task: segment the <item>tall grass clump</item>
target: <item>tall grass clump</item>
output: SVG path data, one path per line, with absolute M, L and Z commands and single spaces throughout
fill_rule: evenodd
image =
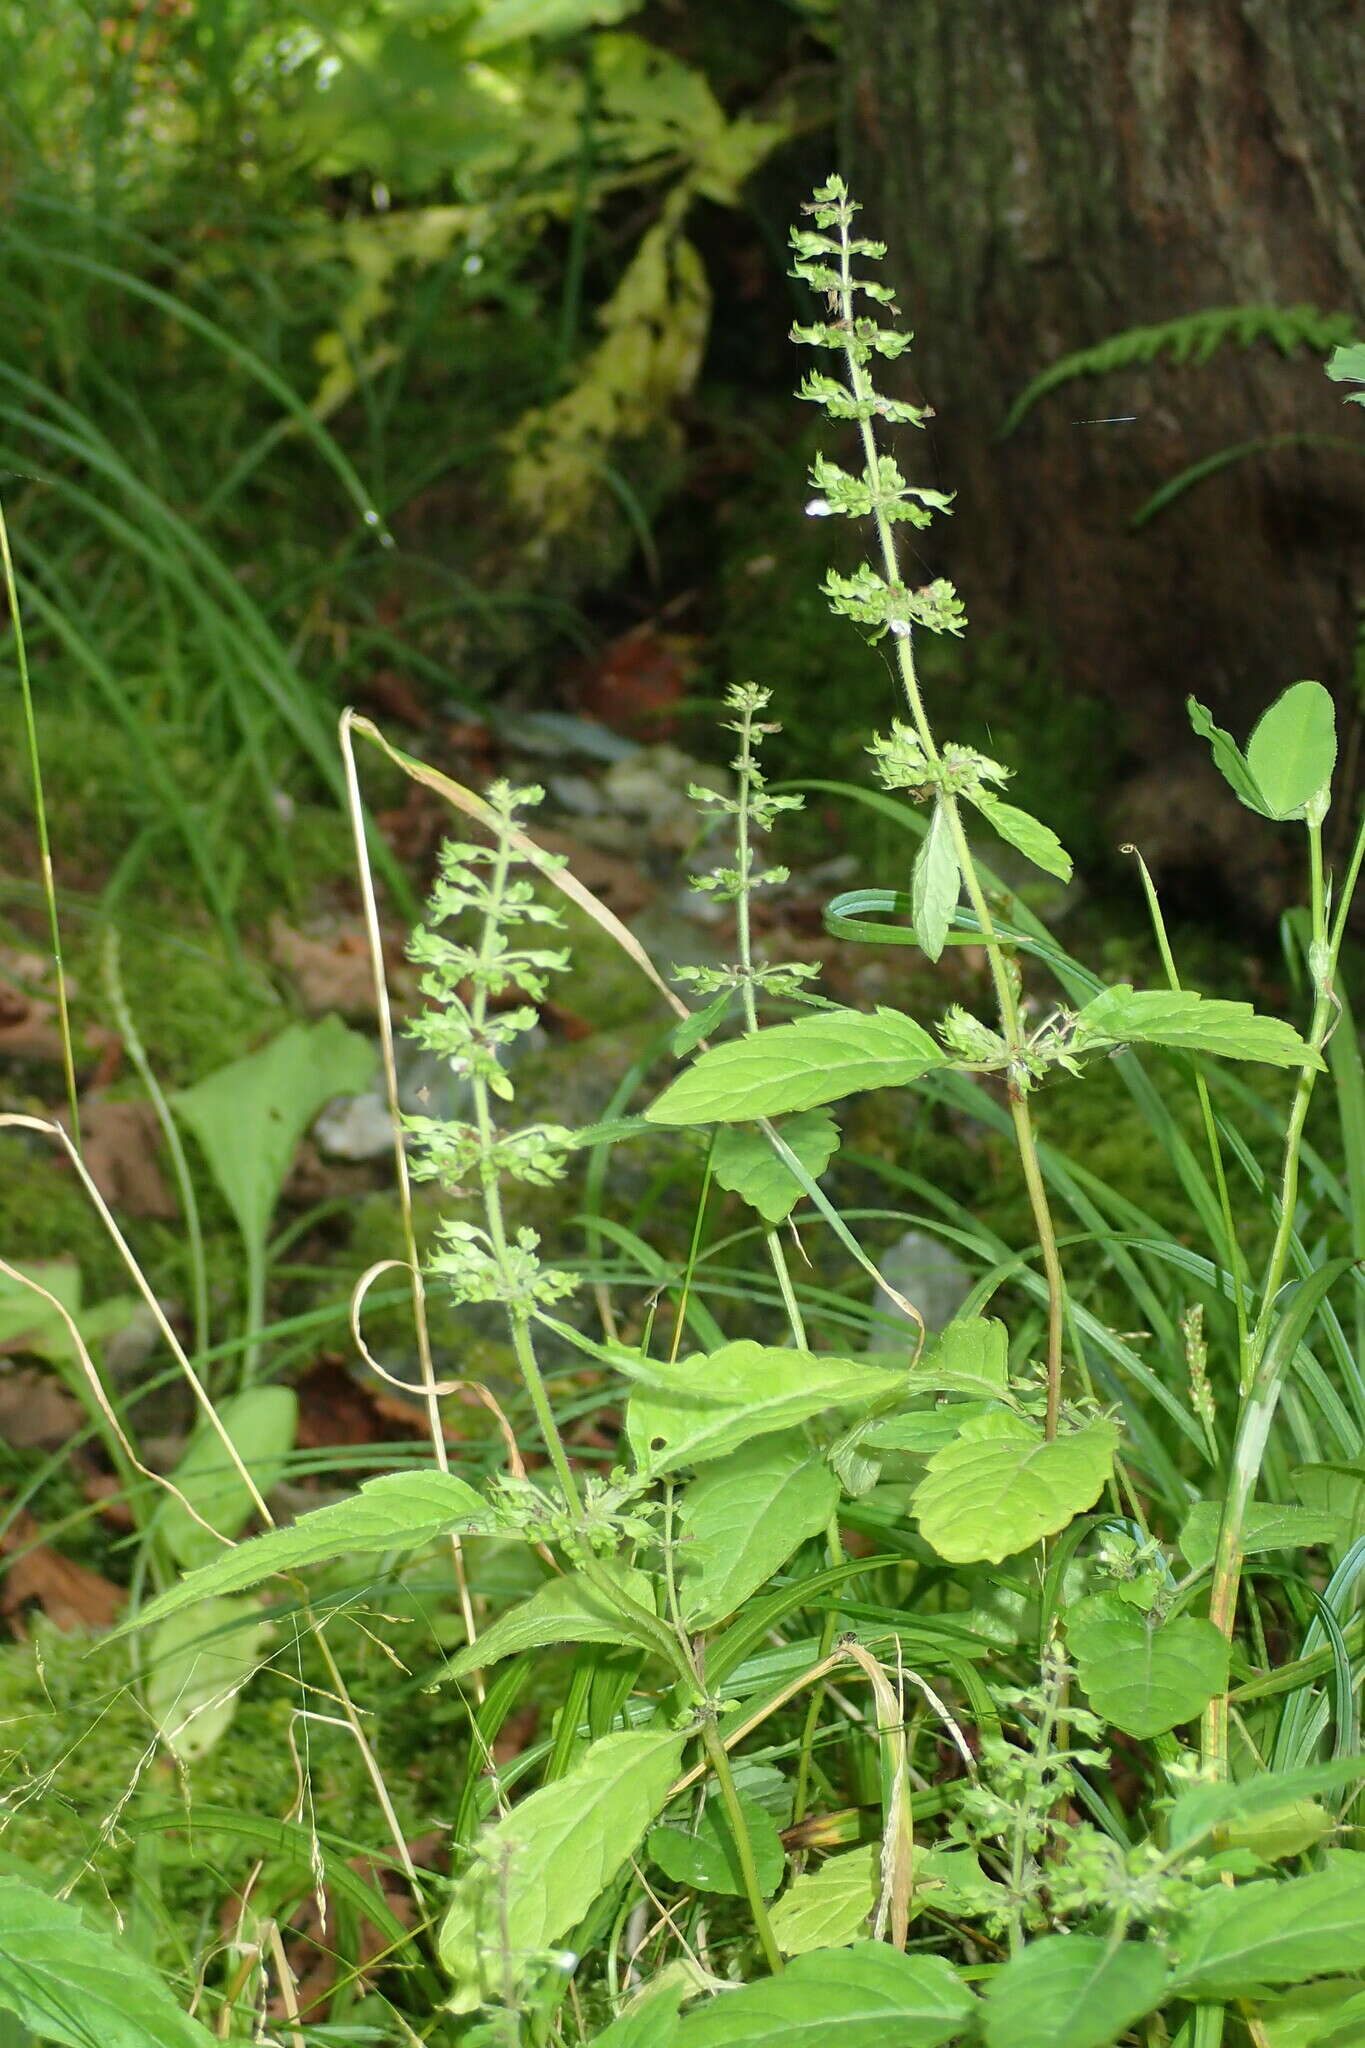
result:
M 940 1016 L 851 1007 L 819 993 L 810 966 L 764 958 L 752 907 L 783 875 L 764 842 L 798 798 L 771 783 L 770 692 L 749 682 L 730 689 L 731 781 L 691 792 L 725 849 L 696 886 L 732 910 L 734 958 L 674 973 L 691 1004 L 668 991 L 633 939 L 533 837 L 538 790 L 499 783 L 482 796 L 410 762 L 481 828 L 448 848 L 413 950 L 427 1007 L 409 1028 L 467 1084 L 460 1117 L 411 1116 L 397 1159 L 432 1456 L 241 1542 L 261 1479 L 245 1427 L 231 1432 L 232 1511 L 184 1474 L 193 1520 L 103 1654 L 147 1694 L 175 1651 L 239 1657 L 215 1696 L 236 1695 L 266 1659 L 261 1629 L 286 1632 L 305 1708 L 348 1729 L 374 1797 L 348 1834 L 320 1822 L 311 1772 L 256 1871 L 269 1898 L 290 1860 L 325 1900 L 363 1849 L 396 1872 L 363 2017 L 370 2039 L 620 2048 L 776 2048 L 777 2042 L 1076 2048 L 1350 2043 L 1365 2030 L 1365 1857 L 1351 1813 L 1360 1786 L 1358 1585 L 1365 1560 L 1361 1260 L 1365 1253 L 1365 1082 L 1341 966 L 1365 831 L 1336 876 L 1323 855 L 1336 755 L 1332 702 L 1316 682 L 1293 683 L 1242 746 L 1192 700 L 1191 718 L 1247 812 L 1300 836 L 1305 902 L 1285 920 L 1299 996 L 1297 1023 L 1187 987 L 1139 854 L 1160 971 L 1154 986 L 1106 985 L 1061 948 L 991 869 L 995 841 L 1054 878 L 1071 870 L 1056 834 L 1003 795 L 1011 767 L 959 742 L 920 684 L 919 636 L 966 630 L 952 584 L 911 580 L 902 537 L 951 509 L 888 449 L 927 415 L 876 380 L 910 345 L 842 180 L 819 188 L 792 243 L 814 309 L 793 338 L 820 354 L 800 393 L 833 423 L 806 511 L 861 527 L 870 558 L 827 575 L 830 606 L 887 651 L 897 698 L 871 743 L 877 808 L 907 834 L 907 886 L 847 890 L 826 917 L 847 944 L 972 949 Z M 0 1997 L 40 2034 L 86 2041 L 71 2002 L 88 1985 L 149 2041 L 245 2037 L 272 2021 L 289 2040 L 332 2040 L 329 2010 L 303 2009 L 279 1919 L 238 1900 L 236 1965 L 221 1969 L 209 1934 L 145 1953 L 16 1872 L 0 1878 Z M 839 1204 L 840 1102 L 907 1089 L 1010 1139 L 1032 1234 L 1011 1244 L 888 1157 L 864 1161 L 888 1189 L 878 1224 L 914 1222 L 970 1254 L 978 1278 L 960 1313 L 934 1331 L 903 1295 L 894 1319 L 821 1282 L 821 1242 L 873 1278 L 877 1264 Z M 559 896 L 589 909 L 652 978 L 677 1013 L 654 1064 L 594 1127 L 515 1123 L 508 1055 L 567 964 Z M 586 1258 L 549 1257 L 516 1198 L 566 1179 L 579 1154 L 670 1137 L 702 1160 L 699 1203 L 682 1242 L 650 1244 L 593 1196 Z M 1178 1231 L 1039 1136 L 1036 1102 L 1099 1071 L 1120 1076 L 1186 1203 Z M 447 1451 L 442 1408 L 461 1387 L 424 1333 L 429 1288 L 472 1319 L 499 1310 L 520 1390 L 491 1407 L 498 1467 Z M 459 1733 L 439 1807 L 449 1871 L 415 1861 L 391 1767 L 398 1722 Z M 353 1619 L 381 1638 L 418 1601 L 432 1641 L 373 1715 L 329 1645 Z M 418 1270 L 408 1173 L 435 1183 L 449 1204 L 435 1254 Z M 727 1334 L 735 1275 L 772 1316 L 761 1337 Z M 715 1187 L 753 1212 L 742 1241 L 715 1238 Z M 517 1703 L 538 1698 L 545 1717 L 507 1742 Z

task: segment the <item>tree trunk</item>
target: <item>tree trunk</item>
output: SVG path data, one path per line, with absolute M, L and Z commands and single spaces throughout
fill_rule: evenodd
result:
M 1357 604 L 1365 598 L 1365 422 L 1321 372 L 1324 350 L 1223 346 L 1203 365 L 1161 359 L 1053 389 L 1004 441 L 995 437 L 1028 380 L 1059 357 L 1118 333 L 1211 308 L 1269 303 L 1365 315 L 1365 16 L 1351 0 L 845 0 L 851 183 L 865 203 L 864 231 L 882 237 L 916 346 L 904 364 L 935 416 L 918 474 L 958 493 L 956 518 L 926 536 L 930 572 L 951 574 L 978 626 L 1026 617 L 1051 634 L 1067 676 L 1114 701 L 1135 754 L 1150 764 L 1184 731 L 1183 697 L 1196 692 L 1237 732 L 1290 680 L 1316 674 L 1340 692 L 1352 674 Z M 1138 532 L 1129 522 L 1153 491 L 1195 462 L 1248 439 L 1308 432 L 1355 442 L 1355 450 L 1284 445 L 1216 470 Z

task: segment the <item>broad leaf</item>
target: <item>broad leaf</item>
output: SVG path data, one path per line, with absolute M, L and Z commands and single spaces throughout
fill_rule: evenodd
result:
M 1244 1997 L 1254 1985 L 1303 1982 L 1311 1977 L 1365 1967 L 1365 1889 L 1356 1873 L 1329 1870 L 1283 1880 L 1259 1881 L 1230 1888 L 1217 1886 L 1200 1898 L 1171 1936 L 1178 1967 L 1171 1988 L 1186 1997 Z
M 1001 1399 L 1008 1395 L 1008 1332 L 1003 1322 L 979 1316 L 962 1316 L 950 1323 L 931 1341 L 910 1374 L 910 1391 L 917 1392 L 927 1385 L 936 1392 Z
M 66 2044 L 66 2048 L 214 2048 L 214 2035 L 182 2011 L 155 1971 L 120 1939 L 88 1926 L 79 1907 L 56 1901 L 16 1878 L 0 1875 L 0 2010 L 10 2012 L 42 2039 Z
M 1317 681 L 1301 681 L 1286 689 L 1261 717 L 1251 735 L 1246 752 L 1246 765 L 1260 791 L 1269 814 L 1278 821 L 1301 816 L 1308 801 L 1329 786 L 1336 762 L 1335 710 L 1330 693 Z
M 1159 1626 L 1116 1592 L 1104 1592 L 1079 1601 L 1067 1619 L 1067 1642 L 1093 1709 L 1114 1726 L 1135 1737 L 1148 1738 L 1166 1732 L 1198 1716 L 1210 1699 L 1227 1685 L 1229 1651 L 1226 1640 L 1212 1622 L 1183 1614 Z
M 193 1132 L 245 1240 L 262 1244 L 298 1143 L 315 1116 L 333 1096 L 363 1092 L 370 1084 L 377 1064 L 374 1046 L 330 1015 L 311 1025 L 293 1024 L 261 1050 L 224 1067 L 171 1099 L 177 1114 Z
M 911 893 L 912 920 L 919 945 L 931 962 L 939 959 L 961 894 L 962 876 L 946 809 L 941 799 L 936 801 L 929 829 L 921 843 L 913 867 Z
M 225 1733 L 235 1713 L 239 1693 L 263 1662 L 262 1646 L 272 1629 L 253 1602 L 216 1598 L 168 1618 L 157 1627 L 147 1645 L 146 1707 L 163 1739 L 183 1761 L 192 1762 L 208 1753 Z
M 1204 997 L 1190 990 L 1134 990 L 1129 984 L 1115 984 L 1091 1000 L 1076 1016 L 1071 1047 L 1078 1053 L 1133 1043 L 1152 1043 L 1189 1052 L 1256 1061 L 1279 1066 L 1324 1068 L 1320 1055 L 1313 1053 L 1294 1027 L 1283 1020 L 1257 1015 L 1247 1003 Z
M 627 2009 L 601 2033 L 592 2038 L 591 2048 L 672 2048 L 679 2024 L 678 2007 L 691 1988 L 687 1977 L 680 1971 L 676 1974 L 652 1979 Z
M 736 1845 L 722 1801 L 715 1794 L 707 1800 L 694 1828 L 666 1823 L 653 1828 L 646 1846 L 651 1859 L 671 1881 L 702 1891 L 736 1897 L 744 1896 L 745 1886 Z M 758 1886 L 766 1898 L 776 1891 L 786 1871 L 786 1856 L 775 1821 L 766 1809 L 741 1791 L 739 1799 L 754 1856 Z
M 153 1524 L 178 1564 L 189 1569 L 221 1556 L 223 1545 L 212 1532 L 229 1539 L 236 1536 L 254 1511 L 254 1502 L 217 1429 L 205 1417 L 197 1423 L 186 1450 L 171 1475 L 179 1492 L 210 1527 L 204 1528 L 175 1496 L 165 1496 Z M 298 1405 L 296 1393 L 282 1386 L 261 1386 L 221 1400 L 216 1411 L 223 1429 L 262 1496 L 268 1494 L 284 1474 L 296 1432 Z
M 890 2048 L 939 2048 L 963 2030 L 976 2002 L 945 1961 L 937 1957 L 904 1955 L 883 1943 L 863 1942 L 852 1947 L 817 1951 L 797 1957 L 780 1976 L 751 1983 L 685 2015 L 675 2038 L 677 2048 Z
M 1265 2048 L 1358 2048 L 1365 2035 L 1365 1987 L 1356 1979 L 1318 1981 L 1256 2001 L 1255 2016 Z
M 1245 1555 L 1260 1554 L 1277 1550 L 1336 1544 L 1344 1540 L 1347 1525 L 1343 1516 L 1295 1504 L 1253 1503 L 1246 1510 L 1240 1547 Z M 1191 1508 L 1179 1533 L 1179 1547 L 1192 1571 L 1201 1571 L 1213 1562 L 1220 1516 L 1219 1503 L 1206 1500 Z
M 1263 816 L 1270 815 L 1258 785 L 1238 745 L 1228 733 L 1215 724 L 1207 709 L 1192 696 L 1187 699 L 1187 709 L 1194 731 L 1209 741 L 1216 767 L 1244 805 Z
M 984 2034 L 988 2048 L 1109 2048 L 1131 2024 L 1160 2004 L 1165 1991 L 1166 1967 L 1159 1947 L 1133 1942 L 1112 1943 L 1099 1937 L 1070 1933 L 1038 1939 L 1009 1961 L 992 1980 L 986 1999 Z
M 1073 869 L 1071 858 L 1053 832 L 1029 813 L 985 792 L 972 799 L 978 809 L 998 835 L 1012 845 L 1035 866 L 1065 883 L 1071 880 Z
M 146 1626 L 206 1598 L 246 1590 L 277 1573 L 292 1571 L 347 1555 L 368 1555 L 417 1549 L 447 1533 L 487 1526 L 492 1516 L 483 1498 L 455 1475 L 433 1471 L 389 1473 L 365 1483 L 355 1496 L 308 1513 L 296 1522 L 234 1546 L 149 1602 L 113 1636 Z
M 658 1473 L 718 1458 L 761 1436 L 788 1429 L 827 1408 L 870 1405 L 894 1395 L 905 1384 L 902 1376 L 856 1361 L 739 1340 L 710 1355 L 696 1354 L 672 1364 L 650 1362 L 648 1383 L 632 1393 L 626 1412 L 627 1434 L 640 1469 Z
M 787 1957 L 851 1944 L 863 1933 L 876 1901 L 879 1887 L 879 1849 L 874 1842 L 831 1857 L 817 1867 L 798 1875 L 771 1911 L 771 1926 L 780 1951 Z
M 947 1062 L 946 1056 L 918 1023 L 885 1006 L 870 1014 L 849 1010 L 821 1011 L 705 1051 L 645 1112 L 652 1122 L 668 1125 L 738 1122 L 810 1109 L 871 1088 L 902 1085 Z
M 1117 1429 L 1108 1419 L 1097 1419 L 1048 1443 L 1038 1425 L 1009 1413 L 990 1412 L 965 1422 L 956 1439 L 934 1455 L 911 1503 L 924 1538 L 948 1563 L 997 1562 L 1064 1528 L 1075 1516 L 1092 1506 L 1110 1475 L 1118 1442 Z
M 597 1740 L 565 1776 L 531 1794 L 479 1837 L 470 1866 L 457 1882 L 438 1937 L 440 1958 L 452 1981 L 451 2011 L 471 2012 L 486 1998 L 501 2002 L 510 1988 L 515 1996 L 538 1968 L 542 1956 L 576 1926 L 632 1855 L 665 1802 L 681 1761 L 684 1734 L 652 1730 L 611 1734 Z
M 1365 1759 L 1352 1756 L 1281 1773 L 1263 1772 L 1241 1784 L 1221 1782 L 1194 1785 L 1177 1796 L 1168 1815 L 1167 1830 L 1172 1846 L 1193 1845 L 1227 1824 L 1249 1821 L 1298 1801 L 1348 1787 L 1365 1779 Z
M 692 1630 L 712 1628 L 736 1610 L 784 1564 L 798 1546 L 826 1526 L 839 1498 L 839 1484 L 834 1474 L 800 1436 L 765 1437 L 711 1464 L 688 1486 L 679 1503 L 678 1522 L 682 1539 L 680 1597 L 683 1617 Z
M 761 1131 L 730 1125 L 717 1131 L 711 1154 L 711 1171 L 720 1185 L 738 1194 L 772 1226 L 782 1222 L 805 1192 Z M 786 1120 L 779 1127 L 780 1135 L 813 1180 L 822 1174 L 839 1146 L 840 1130 L 826 1110 L 813 1110 Z
M 1349 1545 L 1365 1534 L 1365 1471 L 1350 1463 L 1322 1463 L 1299 1466 L 1291 1472 L 1291 1482 L 1306 1510 L 1338 1519 L 1343 1531 L 1342 1542 Z
M 600 1586 L 579 1572 L 548 1580 L 518 1606 L 503 1615 L 444 1666 L 443 1678 L 456 1679 L 526 1650 L 571 1643 L 641 1644 L 643 1639 L 637 1627 Z M 637 1605 L 654 1612 L 653 1584 L 647 1574 L 603 1561 L 598 1572 Z

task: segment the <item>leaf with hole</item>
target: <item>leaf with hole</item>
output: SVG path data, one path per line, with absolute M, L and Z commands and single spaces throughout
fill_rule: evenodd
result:
M 650 1361 L 647 1382 L 633 1390 L 626 1411 L 627 1435 L 640 1470 L 658 1473 L 718 1458 L 763 1435 L 791 1428 L 826 1409 L 869 1406 L 893 1398 L 904 1385 L 903 1376 L 858 1361 L 738 1340 L 711 1354 L 695 1354 L 672 1364 Z
M 1217 1627 L 1202 1618 L 1182 1614 L 1156 1627 L 1146 1615 L 1115 1592 L 1103 1592 L 1079 1601 L 1067 1619 L 1067 1643 L 1093 1710 L 1126 1734 L 1143 1739 L 1162 1734 L 1198 1716 L 1211 1698 L 1227 1686 L 1229 1646 Z
M 235 1714 L 239 1694 L 264 1661 L 263 1645 L 273 1631 L 253 1601 L 214 1598 L 167 1618 L 152 1632 L 146 1651 L 146 1707 L 163 1739 L 183 1762 L 194 1762 L 208 1753 L 224 1735 Z
M 453 1983 L 448 2005 L 453 2012 L 473 2012 L 483 2001 L 517 1997 L 542 1966 L 547 1952 L 573 1930 L 636 1850 L 651 1822 L 663 1807 L 679 1767 L 685 1734 L 648 1730 L 610 1734 L 595 1741 L 565 1775 L 529 1795 L 477 1839 L 470 1864 L 457 1881 L 437 1938 L 440 1958 Z
M 1071 858 L 1053 832 L 1028 812 L 983 791 L 970 799 L 995 832 L 1038 868 L 1065 883 L 1071 880 L 1073 869 Z
M 864 1933 L 875 1904 L 879 1887 L 879 1849 L 874 1842 L 827 1858 L 821 1865 L 797 1875 L 770 1913 L 771 1925 L 779 1950 L 788 1957 L 852 1944 Z
M 1246 765 L 1259 789 L 1269 815 L 1278 822 L 1300 816 L 1311 799 L 1329 788 L 1336 761 L 1335 711 L 1331 695 L 1319 682 L 1304 680 L 1287 688 L 1261 717 L 1253 731 L 1246 750 Z
M 1170 1931 L 1177 1966 L 1171 1989 L 1183 1997 L 1244 1997 L 1254 1986 L 1302 1982 L 1316 1976 L 1365 1968 L 1365 1888 L 1355 1872 L 1328 1870 L 1282 1880 L 1262 1880 L 1229 1888 L 1217 1885 L 1197 1900 L 1187 1916 Z
M 577 1572 L 549 1579 L 522 1603 L 501 1616 L 447 1663 L 441 1677 L 456 1680 L 524 1650 L 587 1642 L 641 1646 L 646 1642 L 638 1627 L 611 1597 L 616 1590 L 652 1614 L 654 1610 L 653 1583 L 647 1574 L 605 1560 L 598 1565 L 596 1580 Z
M 224 1546 L 213 1532 L 228 1540 L 236 1536 L 254 1511 L 254 1499 L 222 1438 L 225 1434 L 261 1496 L 268 1494 L 284 1475 L 295 1438 L 298 1410 L 297 1395 L 285 1386 L 261 1386 L 225 1398 L 216 1407 L 222 1433 L 204 1416 L 196 1425 L 185 1452 L 170 1476 L 189 1507 L 169 1494 L 158 1507 L 153 1526 L 179 1565 L 188 1570 L 221 1556 Z M 194 1519 L 192 1507 L 209 1527 Z
M 912 870 L 911 897 L 912 920 L 920 948 L 931 961 L 939 960 L 961 894 L 962 876 L 947 811 L 941 799 L 936 802 L 929 828 L 919 847 Z
M 272 1576 L 350 1555 L 363 1556 L 415 1550 L 446 1534 L 488 1528 L 493 1516 L 483 1498 L 455 1475 L 433 1471 L 389 1473 L 365 1483 L 354 1496 L 312 1511 L 293 1523 L 236 1545 L 154 1598 L 107 1640 L 148 1625 L 206 1598 L 250 1589 Z
M 782 1222 L 805 1192 L 761 1131 L 728 1124 L 717 1131 L 711 1154 L 711 1170 L 719 1185 L 738 1194 L 772 1226 Z M 839 1128 L 826 1110 L 817 1109 L 788 1118 L 778 1126 L 779 1134 L 813 1180 L 824 1172 L 840 1143 Z
M 66 2044 L 66 2048 L 214 2048 L 214 2035 L 180 2009 L 157 1973 L 120 1939 L 89 1926 L 81 1909 L 55 1900 L 13 1876 L 0 1876 L 0 2010 L 9 2012 L 42 2039 Z
M 646 1846 L 651 1859 L 670 1881 L 701 1891 L 742 1898 L 746 1889 L 729 1817 L 718 1794 L 710 1796 L 694 1826 L 664 1823 L 651 1830 Z M 785 1852 L 775 1822 L 766 1809 L 741 1791 L 739 1801 L 752 1850 L 759 1889 L 766 1898 L 779 1887 L 786 1870 Z
M 1129 984 L 1114 984 L 1086 1004 L 1074 1020 L 1070 1049 L 1079 1054 L 1121 1045 L 1151 1043 L 1183 1051 L 1289 1067 L 1323 1068 L 1324 1063 L 1289 1022 L 1257 1014 L 1248 1003 L 1204 997 L 1188 990 L 1134 990 Z
M 679 1595 L 683 1617 L 691 1631 L 713 1627 L 737 1610 L 751 1594 L 766 1583 L 800 1545 L 826 1527 L 839 1499 L 839 1484 L 833 1472 L 800 1435 L 778 1435 L 751 1443 L 708 1465 L 686 1488 L 678 1504 L 680 1578 Z
M 686 2014 L 675 2038 L 677 2048 L 889 2048 L 939 2048 L 963 2032 L 976 2006 L 976 2000 L 941 1957 L 905 1955 L 885 1944 L 866 1941 L 850 1947 L 815 1951 L 796 1957 L 778 1977 L 765 1978 L 718 1997 Z
M 1092 1506 L 1110 1475 L 1119 1439 L 1114 1423 L 1101 1418 L 1047 1442 L 1039 1425 L 1006 1412 L 991 1412 L 968 1419 L 954 1440 L 935 1454 L 911 1501 L 923 1537 L 948 1563 L 997 1562 L 1064 1528 L 1077 1515 Z
M 819 1012 L 715 1047 L 702 1054 L 645 1112 L 652 1122 L 667 1125 L 741 1122 L 808 1110 L 869 1089 L 905 1084 L 946 1063 L 946 1056 L 919 1024 L 897 1011 L 882 1007 L 870 1013 L 841 1009 Z
M 984 2035 L 988 2048 L 1110 2048 L 1130 2026 L 1160 2004 L 1166 1988 L 1166 1966 L 1159 1946 L 1130 1942 L 1117 1942 L 1074 1932 L 1037 1939 L 1015 1956 L 992 1978 L 985 2002 Z

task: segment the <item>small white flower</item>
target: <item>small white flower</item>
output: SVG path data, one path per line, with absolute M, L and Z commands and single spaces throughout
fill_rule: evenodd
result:
M 895 636 L 901 638 L 909 638 L 912 629 L 909 621 L 902 619 L 894 619 L 888 622 L 890 632 Z
M 833 508 L 825 498 L 814 498 L 807 503 L 805 510 L 806 516 L 815 517 L 832 516 Z

